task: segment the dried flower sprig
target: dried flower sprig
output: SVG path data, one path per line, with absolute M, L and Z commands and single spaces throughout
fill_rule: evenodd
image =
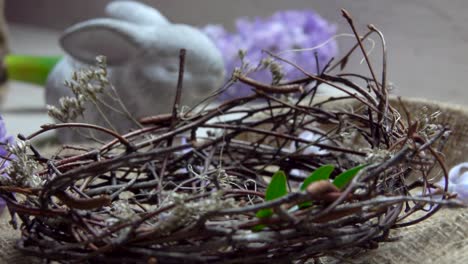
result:
M 108 79 L 108 73 L 106 60 L 105 56 L 96 56 L 96 65 L 74 71 L 70 81 L 65 81 L 65 86 L 69 88 L 73 93 L 73 97 L 66 96 L 59 99 L 59 103 L 58 107 L 49 105 L 47 107 L 49 116 L 64 123 L 77 121 L 79 117 L 82 120 L 87 120 L 86 115 L 86 109 L 95 109 L 104 123 L 99 125 L 104 126 L 114 131 L 118 131 L 119 124 L 112 123 L 108 117 L 109 113 L 118 114 L 127 119 L 137 127 L 142 127 L 140 123 L 130 113 L 115 89 Z M 93 132 L 88 130 L 90 134 L 89 136 L 84 135 L 81 130 L 77 132 L 85 137 L 98 141 Z
M 104 90 L 109 84 L 107 77 L 107 70 L 105 57 L 99 55 L 96 59 L 97 65 L 96 69 L 92 67 L 87 69 L 83 69 L 73 72 L 71 81 L 65 81 L 65 86 L 71 89 L 75 97 L 65 97 L 60 99 L 59 103 L 59 107 L 48 105 L 47 108 L 50 116 L 62 122 L 67 122 L 76 120 L 77 117 L 83 116 L 85 109 L 85 102 L 92 102 L 96 104 L 98 100 L 98 96 L 104 92 Z
M 85 109 L 84 106 L 84 97 L 81 95 L 75 98 L 67 97 L 62 97 L 59 102 L 60 105 L 58 109 L 56 106 L 47 105 L 48 114 L 49 116 L 58 120 L 62 122 L 66 122 L 76 120 L 77 117 L 82 116 Z
M 38 162 L 34 159 L 28 154 L 28 150 L 30 146 L 30 142 L 21 140 L 18 139 L 15 144 L 7 146 L 8 152 L 14 157 L 5 169 L 6 177 L 0 177 L 1 184 L 7 186 L 18 186 L 23 187 L 38 188 L 43 185 L 44 181 L 38 174 L 38 172 L 41 167 Z

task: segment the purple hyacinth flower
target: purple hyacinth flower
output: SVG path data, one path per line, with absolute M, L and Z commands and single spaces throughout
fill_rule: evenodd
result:
M 297 64 L 310 73 L 317 73 L 315 54 L 317 51 L 319 67 L 321 70 L 337 52 L 337 43 L 333 40 L 329 41 L 336 32 L 336 28 L 313 11 L 297 11 L 291 10 L 278 12 L 266 19 L 256 18 L 252 20 L 241 18 L 236 21 L 236 33 L 229 33 L 220 25 L 208 25 L 202 29 L 212 40 L 220 50 L 223 56 L 228 79 L 235 68 L 240 66 L 239 50 L 245 51 L 245 61 L 254 67 L 264 58 L 269 57 L 261 50 L 265 50 L 275 53 L 281 53 L 281 57 Z M 237 83 L 220 96 L 219 100 L 224 100 L 251 94 L 251 87 Z M 278 62 L 282 67 L 284 75 L 283 80 L 293 80 L 304 76 L 302 73 L 289 64 L 282 62 Z M 248 76 L 264 83 L 271 83 L 273 77 L 267 68 L 250 74 Z M 297 52 L 287 51 L 293 49 L 304 49 L 318 47 L 317 49 Z
M 7 131 L 6 126 L 2 117 L 0 115 L 0 157 L 5 157 L 7 156 L 9 152 L 8 152 L 6 148 L 8 144 L 12 144 L 14 141 L 13 137 L 9 135 L 8 135 Z M 3 163 L 3 158 L 0 158 L 0 165 L 2 162 L 3 164 L 2 168 L 1 166 L 0 169 L 2 169 L 7 166 L 7 164 L 8 162 Z
M 7 165 L 8 167 L 8 161 L 3 159 L 2 157 L 6 157 L 8 155 L 8 151 L 6 149 L 7 144 L 12 144 L 14 140 L 12 136 L 8 135 L 7 132 L 5 124 L 3 119 L 0 115 L 0 167 L 0 171 L 2 171 Z M 0 213 L 4 211 L 5 206 L 5 202 L 4 200 L 0 198 Z M 7 177 L 4 175 L 0 175 L 0 177 Z

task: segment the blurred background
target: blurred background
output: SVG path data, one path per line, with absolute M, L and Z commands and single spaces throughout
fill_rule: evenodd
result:
M 465 104 L 468 97 L 468 0 L 450 0 L 446 1 L 434 0 L 355 0 L 351 1 L 339 0 L 335 1 L 323 0 L 173 0 L 146 0 L 142 1 L 156 7 L 172 21 L 200 26 L 208 24 L 221 24 L 232 30 L 236 18 L 244 16 L 249 17 L 266 17 L 279 10 L 294 9 L 312 9 L 329 21 L 336 24 L 339 32 L 351 32 L 345 21 L 341 16 L 340 9 L 345 8 L 349 10 L 357 22 L 361 31 L 365 30 L 366 24 L 372 23 L 383 31 L 387 40 L 389 55 L 389 78 L 396 88 L 393 93 L 405 96 L 418 97 L 461 104 Z M 41 55 L 51 55 L 62 54 L 57 42 L 60 32 L 67 27 L 79 21 L 103 15 L 104 7 L 110 0 L 5 0 L 5 14 L 8 25 L 10 51 L 14 53 Z M 3 107 L 7 111 L 4 115 L 10 131 L 14 134 L 21 131 L 26 134 L 36 129 L 42 124 L 49 121 L 45 114 L 30 114 L 8 113 L 7 109 L 44 107 L 43 88 L 13 82 Z M 337 41 L 342 52 L 353 43 L 351 39 L 342 38 Z M 380 53 L 374 53 L 374 59 L 377 63 Z

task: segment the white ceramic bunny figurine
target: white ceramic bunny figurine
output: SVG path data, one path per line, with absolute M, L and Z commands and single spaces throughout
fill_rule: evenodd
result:
M 174 99 L 179 67 L 179 51 L 183 48 L 187 50 L 185 62 L 184 85 L 181 104 L 190 105 L 205 97 L 220 86 L 224 79 L 224 66 L 222 57 L 218 49 L 205 34 L 193 27 L 181 24 L 172 24 L 158 11 L 150 7 L 134 1 L 116 1 L 110 3 L 106 8 L 106 12 L 111 18 L 98 18 L 79 23 L 67 29 L 61 37 L 60 44 L 67 54 L 63 60 L 58 63 L 51 73 L 46 85 L 46 102 L 50 105 L 58 105 L 59 98 L 72 95 L 70 89 L 64 86 L 64 80 L 70 80 L 72 71 L 90 64 L 95 64 L 96 56 L 103 55 L 107 57 L 107 63 L 109 67 L 109 79 L 133 116 L 137 118 L 154 114 L 170 112 Z M 126 132 L 135 126 L 132 122 L 115 113 L 109 113 L 109 118 L 119 132 Z M 93 109 L 86 109 L 84 121 L 102 125 L 103 121 Z M 75 140 L 76 136 L 69 132 L 59 131 L 59 140 L 66 141 Z

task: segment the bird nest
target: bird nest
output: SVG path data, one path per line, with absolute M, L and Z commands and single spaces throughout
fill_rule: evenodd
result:
M 446 191 L 448 186 L 435 186 L 429 180 L 430 171 L 441 171 L 448 177 L 441 152 L 449 133 L 449 127 L 435 124 L 435 113 L 401 114 L 389 102 L 385 57 L 385 43 L 379 30 L 370 25 L 367 33 L 359 38 L 350 16 L 344 11 L 358 42 L 342 59 L 328 65 L 316 75 L 298 67 L 306 78 L 286 83 L 267 84 L 252 80 L 241 71 L 234 72 L 233 80 L 252 86 L 253 95 L 182 113 L 178 108 L 183 80 L 184 51 L 181 51 L 180 77 L 173 113 L 140 119 L 144 127 L 123 135 L 101 126 L 81 123 L 46 124 L 37 132 L 27 137 L 20 136 L 18 145 L 11 148 L 10 165 L 7 170 L 8 177 L 0 187 L 0 196 L 7 202 L 15 228 L 20 218 L 22 235 L 17 246 L 24 253 L 61 262 L 116 262 L 179 263 L 183 262 L 262 263 L 295 261 L 299 263 L 325 256 L 343 257 L 376 247 L 379 242 L 388 240 L 391 229 L 415 224 L 431 216 L 443 205 L 458 205 Z M 34 145 L 35 136 L 50 130 L 81 127 L 105 133 L 114 138 L 94 147 L 63 145 L 57 154 L 46 158 Z M 378 80 L 362 42 L 372 34 L 381 37 L 383 49 L 382 77 Z M 361 51 L 369 68 L 370 76 L 343 73 L 336 68 L 344 68 L 353 51 Z M 319 100 L 316 89 L 325 86 L 342 91 L 342 95 Z M 274 60 L 283 59 L 270 53 Z

